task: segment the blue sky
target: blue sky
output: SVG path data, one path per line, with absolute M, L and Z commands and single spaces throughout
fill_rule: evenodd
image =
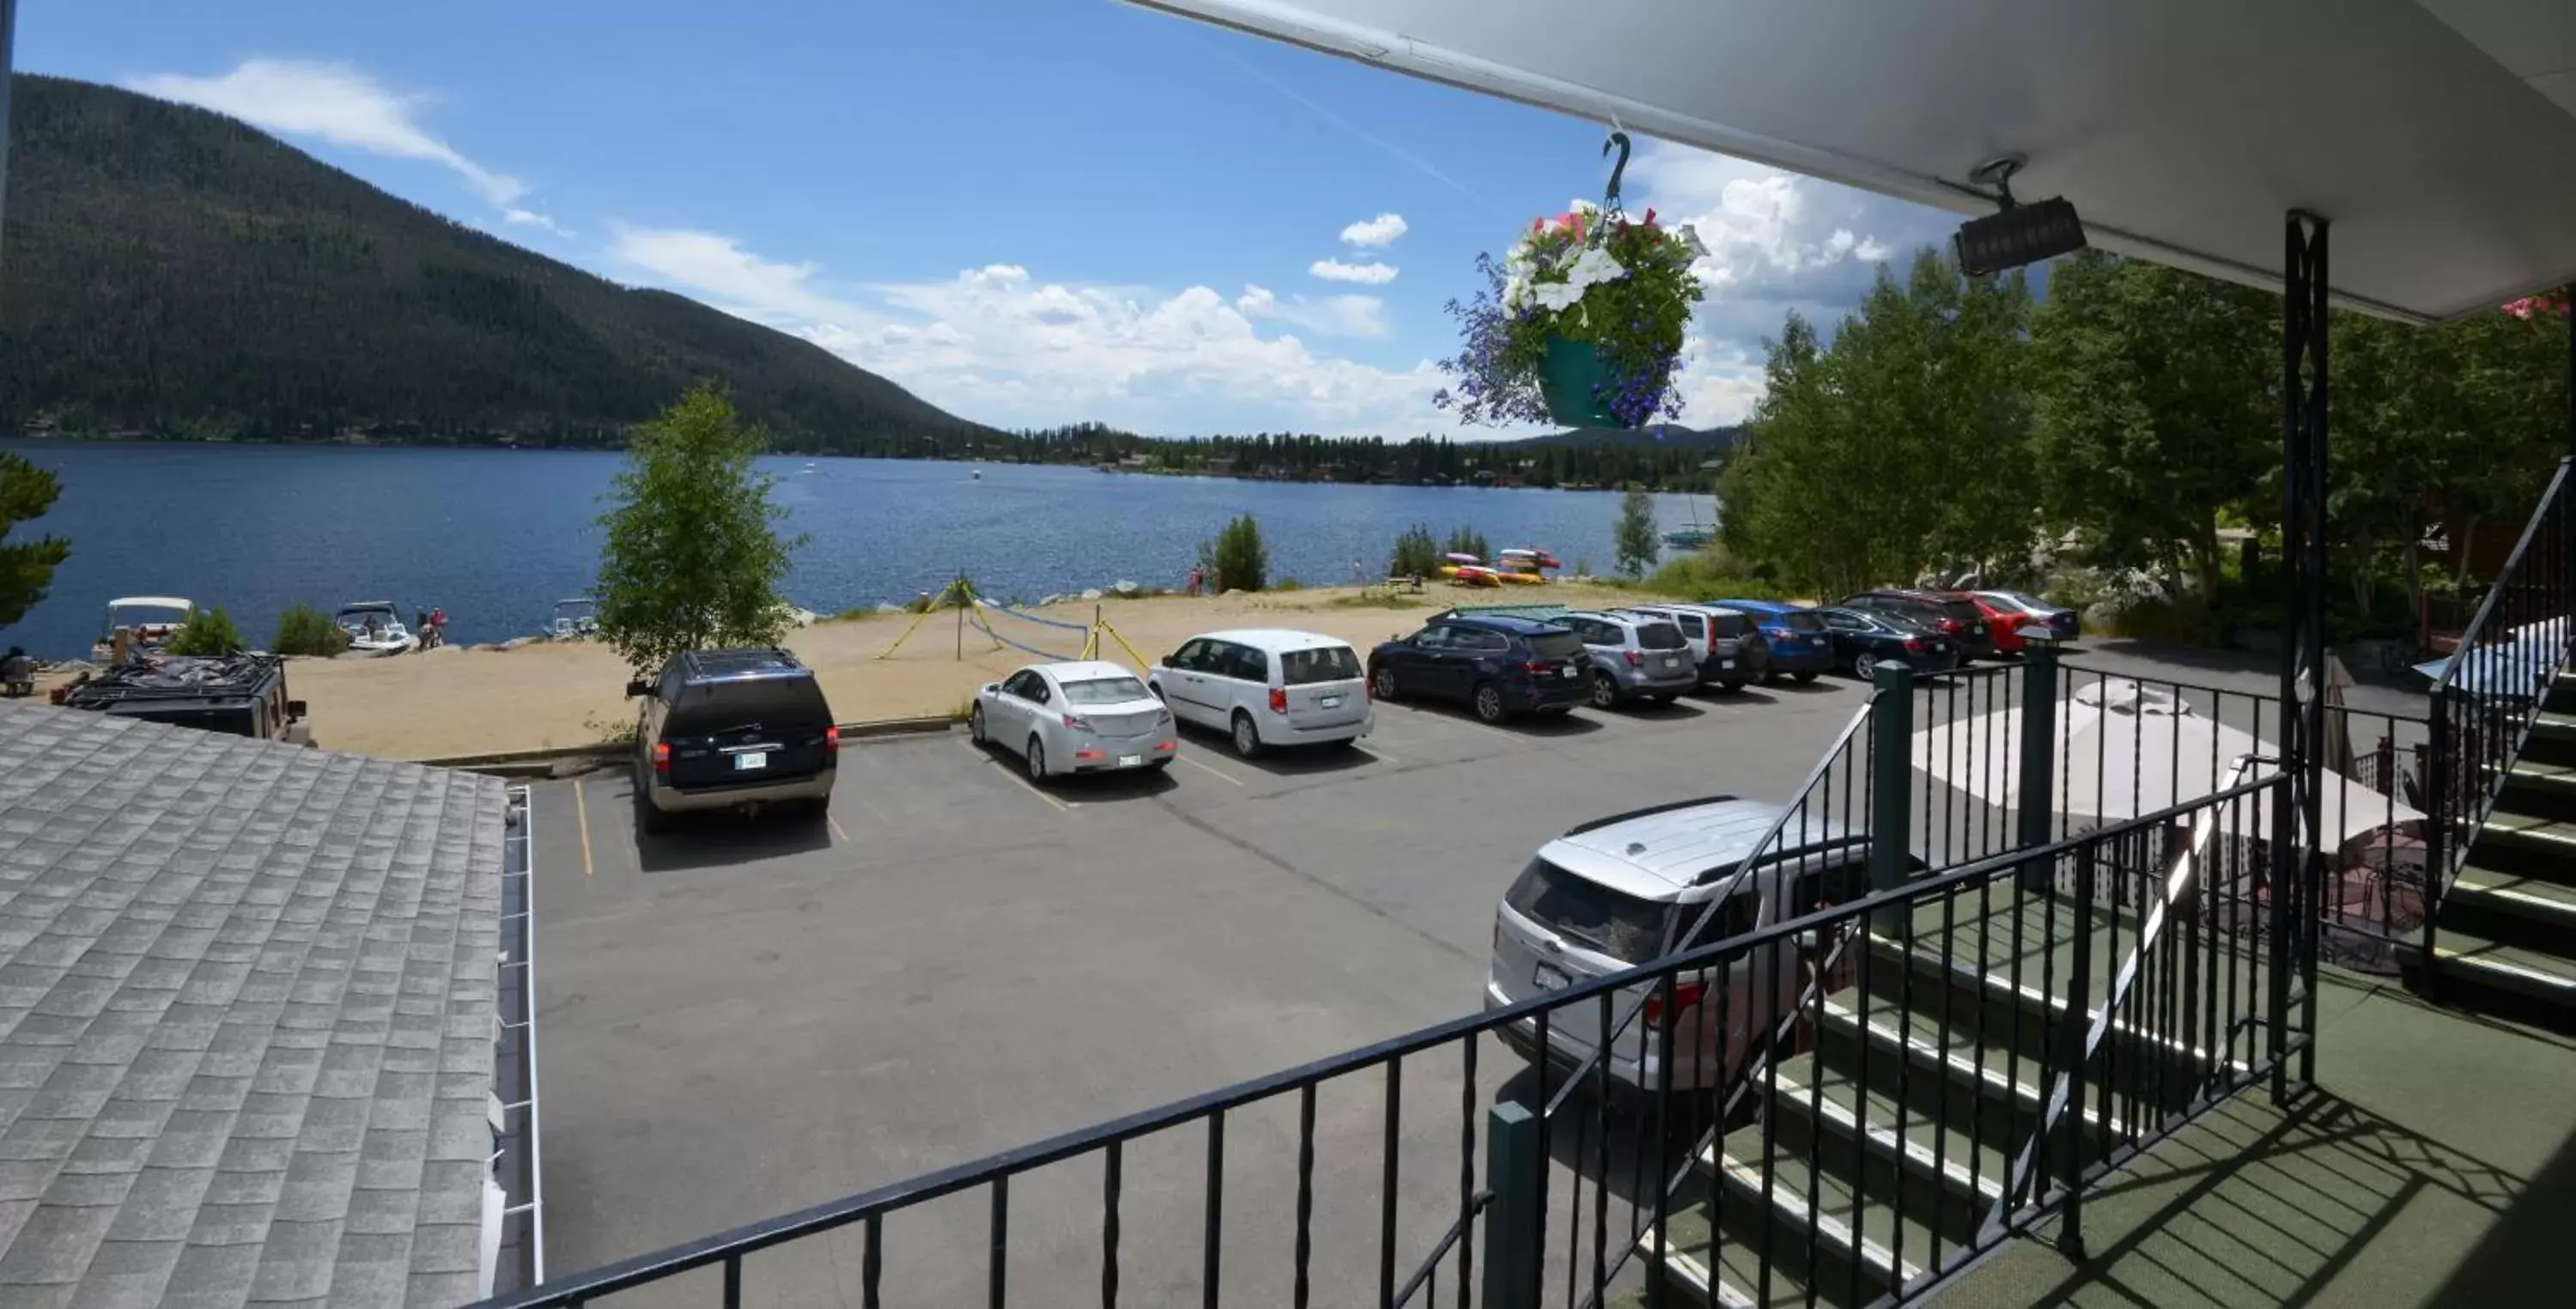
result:
M 1480 436 L 1429 405 L 1455 332 L 1441 305 L 1475 290 L 1474 255 L 1506 245 L 1521 222 L 1602 190 L 1602 127 L 1102 0 L 1028 0 L 710 5 L 659 0 L 465 0 L 434 7 L 277 0 L 177 6 L 153 0 L 31 0 L 20 12 L 20 68 L 110 83 L 233 113 L 404 198 L 623 282 L 664 287 L 813 340 L 963 416 L 1011 427 L 1095 419 L 1164 434 L 1268 430 Z M 1876 261 L 1946 237 L 1953 217 L 1721 157 L 1643 141 L 1625 185 L 1629 206 L 1692 222 L 1711 249 L 1686 381 L 1689 423 L 1737 421 L 1759 396 L 1761 344 L 1792 306 L 1828 322 L 1856 303 Z

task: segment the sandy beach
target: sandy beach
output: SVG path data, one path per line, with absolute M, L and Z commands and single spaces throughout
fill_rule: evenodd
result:
M 630 672 L 606 644 L 536 643 L 509 650 L 446 649 L 384 659 L 293 660 L 289 693 L 308 702 L 314 739 L 322 748 L 403 759 L 430 759 L 576 746 L 601 741 L 632 722 L 633 707 L 621 694 Z M 786 644 L 818 672 L 837 718 L 849 722 L 950 714 L 959 711 L 977 687 L 1039 657 L 995 644 L 971 624 L 965 627 L 961 660 L 958 616 L 947 610 L 929 615 L 890 657 L 878 658 L 914 618 L 902 614 L 823 623 L 792 633 Z M 1639 594 L 1576 583 L 1505 590 L 1455 588 L 1434 582 L 1402 609 L 1358 604 L 1356 588 L 1339 588 L 1195 598 L 1171 597 L 1103 601 L 1101 615 L 1145 660 L 1158 660 L 1191 635 L 1227 627 L 1290 626 L 1341 637 L 1360 649 L 1411 631 L 1441 607 L 1519 602 L 1600 605 L 1637 602 Z M 995 628 L 1015 640 L 1070 655 L 1083 639 L 1077 632 L 1000 619 Z M 1082 601 L 1037 611 L 1056 621 L 1087 623 L 1094 606 Z M 1103 637 L 1103 658 L 1132 663 L 1117 641 Z

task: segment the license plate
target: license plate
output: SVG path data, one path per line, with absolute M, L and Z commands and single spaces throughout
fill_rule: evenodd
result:
M 1662 666 L 1666 668 L 1675 668 L 1680 666 L 1680 657 L 1667 655 L 1662 657 Z
M 1323 696 L 1318 699 L 1318 706 L 1325 709 L 1338 708 L 1342 702 L 1342 697 L 1336 696 Z
M 1533 974 L 1533 983 L 1542 991 L 1553 991 L 1565 988 L 1570 982 L 1568 975 L 1562 971 L 1546 964 L 1542 963 L 1535 966 Z
M 1143 756 L 1130 754 L 1118 756 L 1117 763 L 1119 767 L 1136 767 L 1141 765 Z
M 1736 667 L 1736 661 L 1733 659 L 1720 660 L 1720 668 L 1730 670 Z
M 767 766 L 767 752 L 749 752 L 734 755 L 734 767 L 736 771 L 751 771 L 763 769 Z
M 1824 646 L 1826 639 L 1822 636 L 1811 636 L 1807 638 L 1807 643 L 1812 646 Z
M 1568 667 L 1560 670 L 1560 677 L 1567 679 L 1572 679 L 1579 676 L 1579 669 L 1572 667 Z

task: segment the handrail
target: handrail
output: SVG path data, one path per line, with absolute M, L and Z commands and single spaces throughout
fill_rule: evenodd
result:
M 2571 463 L 2576 463 L 2576 455 L 2561 459 L 2516 544 L 2460 636 L 2452 654 L 2429 694 L 2436 700 L 2450 688 L 2463 662 L 2462 654 L 2471 649 L 2506 590 L 2508 581 L 2519 573 L 2526 554 L 2536 539 L 2545 520 L 2568 480 Z
M 2164 880 L 2163 890 L 2140 929 L 2138 939 L 2122 961 L 2099 1009 L 2090 1014 L 2084 1041 L 2055 1076 L 2041 1115 L 2022 1145 L 1979 1232 L 1979 1242 L 2000 1239 L 2032 1178 L 2040 1147 L 2056 1129 L 2072 1101 L 2075 1082 L 2100 1051 L 2148 953 L 2154 948 L 2180 896 L 2199 878 L 2221 806 L 2210 803 L 2195 820 L 2192 841 Z M 2261 759 L 2249 753 L 2236 758 L 2228 778 L 2241 780 Z M 2218 794 L 2233 797 L 2244 785 L 2233 781 Z M 2269 787 L 2288 775 L 2277 773 L 2254 784 Z M 2090 921 L 2077 923 L 2076 930 L 2089 935 L 2094 929 Z M 2091 876 L 2087 873 L 2084 899 L 2089 902 Z
M 1674 938 L 1679 943 L 1694 940 L 1748 875 L 1761 862 L 1812 791 L 1826 776 L 1872 715 L 1880 693 L 1874 687 L 1792 794 L 1792 798 L 1718 891 L 1707 900 L 1697 918 Z M 1596 1043 L 1592 1052 L 1567 1075 L 1540 1113 L 1550 1118 L 1600 1060 L 1607 1058 L 1618 1037 L 1626 1032 L 1651 997 L 1639 994 L 1631 1002 Z M 1660 962 L 1673 960 L 1681 951 L 1668 952 Z

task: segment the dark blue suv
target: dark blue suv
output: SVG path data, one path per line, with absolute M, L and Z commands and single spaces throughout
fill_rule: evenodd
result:
M 1756 622 L 1770 649 L 1769 674 L 1791 674 L 1800 683 L 1810 682 L 1836 666 L 1836 653 L 1832 637 L 1821 617 L 1810 607 L 1780 602 L 1736 599 L 1721 599 L 1705 602 L 1747 614 Z
M 1381 702 L 1418 695 L 1468 704 L 1479 719 L 1492 724 L 1517 713 L 1561 713 L 1586 700 L 1590 692 L 1589 653 L 1577 634 L 1554 624 L 1520 617 L 1446 615 L 1433 620 L 1414 635 L 1377 645 L 1367 662 L 1373 693 Z

